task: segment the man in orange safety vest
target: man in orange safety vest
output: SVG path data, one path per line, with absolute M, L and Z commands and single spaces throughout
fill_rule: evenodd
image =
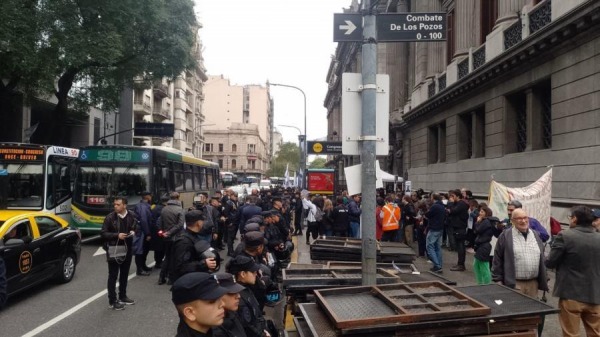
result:
M 400 226 L 401 211 L 399 206 L 393 202 L 393 197 L 389 196 L 385 198 L 386 204 L 382 209 L 379 216 L 381 217 L 382 221 L 382 228 L 383 232 L 381 241 L 397 241 L 398 234 Z

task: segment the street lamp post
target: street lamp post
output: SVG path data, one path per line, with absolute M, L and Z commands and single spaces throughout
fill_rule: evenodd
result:
M 306 99 L 306 95 L 304 91 L 298 87 L 290 85 L 284 84 L 274 83 L 267 81 L 267 86 L 271 85 L 285 87 L 295 89 L 301 92 L 303 96 L 304 102 L 304 140 L 302 144 L 301 149 L 303 151 L 302 155 L 303 159 L 301 167 L 302 171 L 302 182 L 301 188 L 306 188 L 306 172 L 307 150 L 306 146 L 307 136 L 307 126 Z

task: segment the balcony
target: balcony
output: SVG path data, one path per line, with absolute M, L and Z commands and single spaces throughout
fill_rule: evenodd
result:
M 152 107 L 149 101 L 142 99 L 135 99 L 134 102 L 133 108 L 134 114 L 141 115 L 151 115 L 152 113 Z
M 153 112 L 153 114 L 154 118 L 160 121 L 171 119 L 172 116 L 171 115 L 169 109 L 164 109 L 166 108 L 159 109 L 155 108 Z
M 155 98 L 162 99 L 170 96 L 169 90 L 169 86 L 168 85 L 161 82 L 155 82 L 153 86 L 153 90 L 154 96 Z

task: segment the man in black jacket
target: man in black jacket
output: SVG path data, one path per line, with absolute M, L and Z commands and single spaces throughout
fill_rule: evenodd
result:
M 194 272 L 209 272 L 214 270 L 218 263 L 214 257 L 206 258 L 201 254 L 211 248 L 210 244 L 201 238 L 207 232 L 211 233 L 212 229 L 203 227 L 205 218 L 204 214 L 200 211 L 196 210 L 191 210 L 185 215 L 186 225 L 186 229 L 181 234 L 177 236 L 173 242 L 172 253 L 172 272 L 169 276 L 171 281 L 175 282 L 178 278 L 187 273 Z
M 100 235 L 104 243 L 104 248 L 107 252 L 108 274 L 107 289 L 110 308 L 116 310 L 123 310 L 125 305 L 134 305 L 135 301 L 127 297 L 127 291 L 128 275 L 132 259 L 132 251 L 133 235 L 136 229 L 137 221 L 135 216 L 132 211 L 127 211 L 127 199 L 124 197 L 116 197 L 113 203 L 114 211 L 107 215 L 104 221 Z M 109 258 L 109 250 L 117 250 L 118 246 L 126 247 L 126 255 L 121 259 L 113 259 Z M 119 298 L 117 299 L 116 287 L 117 277 L 119 280 Z
M 431 197 L 433 204 L 425 215 L 428 221 L 426 241 L 426 248 L 427 254 L 433 265 L 431 271 L 438 273 L 442 273 L 442 258 L 441 245 L 446 215 L 445 214 L 445 208 L 441 200 L 441 196 L 435 192 Z
M 227 241 L 226 239 L 227 246 L 228 256 L 232 257 L 234 250 L 233 243 L 236 237 L 238 229 L 238 224 L 237 222 L 239 217 L 238 202 L 238 196 L 236 192 L 232 191 L 229 194 L 229 196 L 224 205 L 224 216 L 226 217 L 226 221 Z
M 169 200 L 169 196 L 164 195 L 160 197 L 160 202 L 156 204 L 152 211 L 152 215 L 154 227 L 152 229 L 152 236 L 151 245 L 154 252 L 154 256 L 155 264 L 154 268 L 161 269 L 164 256 L 164 243 L 162 235 L 159 235 L 159 231 L 161 230 L 159 226 L 159 219 L 161 215 L 163 209 L 166 205 Z
M 466 237 L 469 214 L 469 206 L 467 202 L 462 199 L 462 192 L 458 189 L 449 191 L 449 201 L 453 204 L 447 210 L 449 222 L 453 233 L 448 233 L 448 235 L 454 235 L 456 243 L 456 249 L 458 256 L 458 261 L 456 265 L 450 268 L 451 271 L 465 271 L 465 257 L 466 251 L 464 243 Z
M 241 208 L 240 211 L 239 224 L 239 228 L 240 234 L 246 233 L 244 227 L 247 221 L 252 217 L 256 215 L 261 215 L 262 211 L 261 207 L 256 204 L 258 199 L 256 195 L 251 195 L 247 198 L 249 202 Z
M 331 215 L 333 222 L 332 226 L 333 236 L 338 237 L 344 237 L 348 236 L 349 222 L 349 215 L 347 207 L 343 204 L 343 197 L 340 196 L 336 198 L 336 205 L 332 211 L 332 215 Z

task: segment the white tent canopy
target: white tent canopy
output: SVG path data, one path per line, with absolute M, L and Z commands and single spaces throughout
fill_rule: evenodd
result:
M 395 176 L 391 174 L 380 169 L 378 169 L 377 176 L 377 178 L 382 180 L 384 182 L 395 182 Z M 404 182 L 403 181 L 403 178 L 399 176 L 397 178 L 397 182 L 400 183 Z

